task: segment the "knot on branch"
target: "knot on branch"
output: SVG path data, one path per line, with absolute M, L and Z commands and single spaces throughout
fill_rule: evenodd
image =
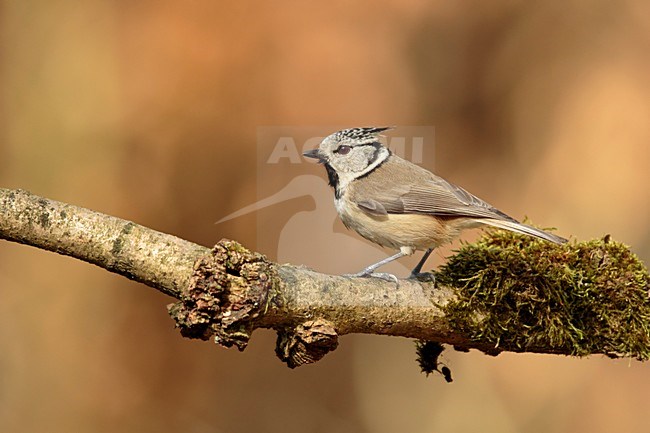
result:
M 216 343 L 226 347 L 236 346 L 240 351 L 246 348 L 254 327 L 254 321 L 266 308 L 274 282 L 277 278 L 274 268 L 263 255 L 249 251 L 237 242 L 223 239 L 209 253 L 197 261 L 188 287 L 184 292 L 180 301 L 168 306 L 169 312 L 184 337 L 206 340 L 213 336 Z
M 307 321 L 288 331 L 278 331 L 278 337 L 276 345 L 276 355 L 291 368 L 294 368 L 302 365 L 316 362 L 323 358 L 327 353 L 337 348 L 338 344 L 338 336 L 333 324 L 323 319 L 318 319 Z

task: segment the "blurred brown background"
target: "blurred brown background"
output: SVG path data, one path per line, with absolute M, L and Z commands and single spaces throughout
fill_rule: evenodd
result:
M 610 233 L 650 262 L 650 197 L 650 3 L 642 0 L 538 2 L 515 1 L 473 2 L 415 1 L 298 3 L 182 1 L 26 1 L 0 0 L 0 187 L 27 189 L 37 194 L 115 215 L 209 246 L 225 236 L 255 247 L 257 238 L 255 213 L 217 226 L 214 221 L 258 200 L 257 131 L 261 125 L 435 125 L 437 172 L 516 217 L 530 216 L 535 223 L 558 227 L 561 235 L 586 239 Z M 317 364 L 290 371 L 273 356 L 274 334 L 259 330 L 244 353 L 180 338 L 164 308 L 170 299 L 150 289 L 76 260 L 0 241 L 0 431 L 5 432 L 432 432 L 646 432 L 650 369 L 636 362 L 523 355 L 446 354 L 457 381 L 448 386 L 441 378 L 419 374 L 411 340 L 371 336 L 344 336 L 339 349 Z M 297 199 L 262 211 L 269 218 L 277 211 L 314 209 L 308 199 Z M 315 248 L 317 268 L 334 272 L 333 251 Z M 309 166 L 306 171 L 324 177 L 320 167 Z

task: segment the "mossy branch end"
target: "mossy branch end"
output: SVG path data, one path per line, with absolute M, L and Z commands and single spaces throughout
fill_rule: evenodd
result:
M 475 243 L 463 245 L 436 274 L 438 283 L 454 288 L 457 297 L 443 308 L 452 328 L 469 336 L 471 340 L 492 345 L 495 351 L 533 352 L 544 351 L 581 356 L 592 354 L 604 354 L 611 357 L 629 357 L 644 361 L 650 357 L 650 281 L 647 268 L 629 248 L 607 236 L 603 239 L 555 245 L 503 231 L 492 231 Z

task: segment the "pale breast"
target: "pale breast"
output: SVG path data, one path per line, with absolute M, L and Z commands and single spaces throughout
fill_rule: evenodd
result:
M 458 218 L 454 219 L 442 219 L 434 216 L 415 214 L 402 214 L 370 215 L 348 200 L 345 195 L 336 200 L 336 207 L 340 217 L 346 227 L 355 231 L 363 237 L 375 243 L 388 248 L 397 249 L 408 247 L 417 250 L 424 250 L 437 247 L 453 240 L 466 225 L 465 219 Z

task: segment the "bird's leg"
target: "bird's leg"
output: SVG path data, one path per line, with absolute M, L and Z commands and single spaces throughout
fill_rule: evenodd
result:
M 426 250 L 421 259 L 412 271 L 410 275 L 416 275 L 420 273 L 422 268 L 433 250 L 433 248 L 430 248 Z
M 380 267 L 393 261 L 408 255 L 409 254 L 400 250 L 399 252 L 376 263 L 372 264 L 361 271 L 357 273 L 353 274 L 347 274 L 344 276 L 353 277 L 374 277 L 384 279 L 388 281 L 393 281 L 397 283 L 398 279 L 394 275 L 387 273 L 374 273 L 374 269 L 375 270 Z
M 422 258 L 416 266 L 411 272 L 409 279 L 427 279 L 435 282 L 435 278 L 433 273 L 422 273 L 421 270 L 427 260 L 434 249 L 432 248 L 427 249 Z

